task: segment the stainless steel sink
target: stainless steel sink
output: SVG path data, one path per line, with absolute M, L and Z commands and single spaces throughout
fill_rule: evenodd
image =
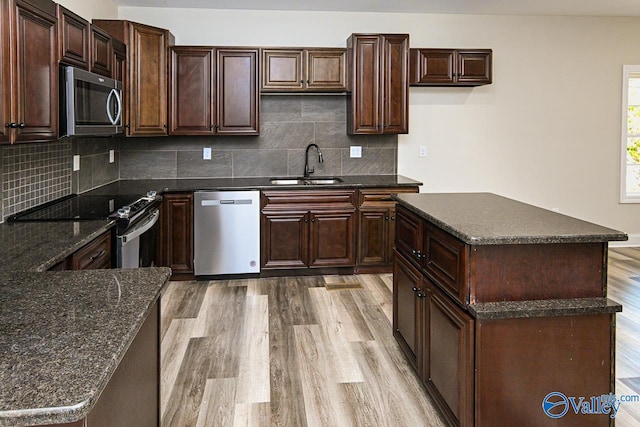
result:
M 304 179 L 295 179 L 279 178 L 275 178 L 270 180 L 270 183 L 274 185 L 305 185 L 306 183 Z
M 317 179 L 310 179 L 309 182 L 312 185 L 326 185 L 335 184 L 343 182 L 342 179 L 338 178 L 319 178 Z
M 339 178 L 335 177 L 327 177 L 323 178 L 311 178 L 307 179 L 303 178 L 273 178 L 269 180 L 272 185 L 281 185 L 285 186 L 290 185 L 326 185 L 337 184 L 343 182 L 343 180 Z

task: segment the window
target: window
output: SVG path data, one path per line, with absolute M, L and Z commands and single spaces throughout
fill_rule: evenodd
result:
M 623 91 L 622 114 L 623 118 L 622 122 L 621 179 L 621 188 L 620 203 L 640 203 L 640 66 L 625 65 L 623 68 Z

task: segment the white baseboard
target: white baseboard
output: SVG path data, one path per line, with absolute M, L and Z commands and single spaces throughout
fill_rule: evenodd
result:
M 628 237 L 630 238 L 626 241 L 613 241 L 609 242 L 609 247 L 639 247 L 640 245 L 640 234 L 630 234 Z

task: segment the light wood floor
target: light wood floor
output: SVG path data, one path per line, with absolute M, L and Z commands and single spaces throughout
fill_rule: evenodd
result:
M 623 311 L 617 315 L 616 322 L 616 395 L 640 395 L 640 248 L 617 248 L 609 251 L 608 284 L 608 297 L 623 305 Z M 616 419 L 616 427 L 635 427 L 640 426 L 640 402 L 634 403 L 623 403 Z
M 324 276 L 200 282 L 170 282 L 162 298 L 162 375 L 161 402 L 163 427 L 205 426 L 440 426 L 444 424 L 391 335 L 392 295 L 392 275 L 357 275 L 353 276 Z M 624 310 L 617 318 L 616 394 L 640 394 L 640 247 L 610 250 L 609 277 L 609 297 L 623 304 Z M 640 426 L 640 403 L 622 404 L 616 423 L 617 427 Z M 360 283 L 363 287 L 327 290 L 325 283 Z

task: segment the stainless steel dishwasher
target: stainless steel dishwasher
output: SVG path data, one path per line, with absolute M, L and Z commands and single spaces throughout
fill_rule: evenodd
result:
M 260 273 L 260 211 L 259 207 L 260 191 L 195 191 L 194 208 L 194 265 L 195 275 L 214 275 L 256 273 Z

